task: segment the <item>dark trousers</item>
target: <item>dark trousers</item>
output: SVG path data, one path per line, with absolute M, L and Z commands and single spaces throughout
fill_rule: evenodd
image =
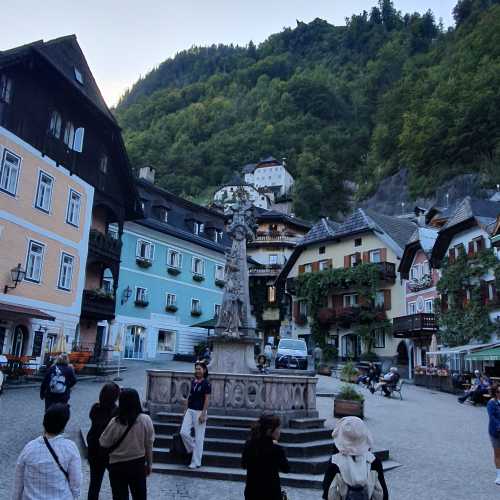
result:
M 64 396 L 66 395 L 60 396 L 55 395 L 45 396 L 45 411 L 53 404 L 59 403 L 68 404 L 69 398 L 70 397 Z
M 88 500 L 98 500 L 101 487 L 105 471 L 108 467 L 108 458 L 89 458 L 90 474 L 90 479 L 88 495 Z
M 109 465 L 109 473 L 113 500 L 129 500 L 129 488 L 133 500 L 146 500 L 147 496 L 145 458 L 142 458 L 129 461 L 115 463 Z

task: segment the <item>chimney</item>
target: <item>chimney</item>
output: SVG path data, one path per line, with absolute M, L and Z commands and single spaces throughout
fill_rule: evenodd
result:
M 153 167 L 149 166 L 144 166 L 146 167 L 141 167 L 139 171 L 139 179 L 143 179 L 153 184 L 154 184 L 155 180 L 155 170 Z

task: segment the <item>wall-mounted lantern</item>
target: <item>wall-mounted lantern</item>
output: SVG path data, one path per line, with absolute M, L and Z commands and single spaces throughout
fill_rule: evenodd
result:
M 26 273 L 26 271 L 22 269 L 20 262 L 15 268 L 11 269 L 10 273 L 11 275 L 11 279 L 15 286 L 11 286 L 5 285 L 4 289 L 4 293 L 7 294 L 9 289 L 15 289 L 19 283 L 23 281 L 25 277 Z

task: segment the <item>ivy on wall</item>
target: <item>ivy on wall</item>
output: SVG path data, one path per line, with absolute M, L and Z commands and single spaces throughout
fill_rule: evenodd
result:
M 386 318 L 385 313 L 375 306 L 375 296 L 380 287 L 381 278 L 379 266 L 372 263 L 361 263 L 356 266 L 348 268 L 336 268 L 310 273 L 301 274 L 297 279 L 297 297 L 301 300 L 305 300 L 307 304 L 311 333 L 316 344 L 324 346 L 330 328 L 330 324 L 319 321 L 320 311 L 327 306 L 327 298 L 336 291 L 343 290 L 351 290 L 358 294 L 359 308 L 355 308 L 357 313 L 352 319 L 357 325 L 354 332 L 362 338 L 364 348 L 367 353 L 371 352 L 374 340 L 373 333 L 375 329 L 388 327 L 389 323 Z
M 436 300 L 436 311 L 440 327 L 440 336 L 443 343 L 453 346 L 466 344 L 472 340 L 488 341 L 492 335 L 499 326 L 491 322 L 489 315 L 490 307 L 485 300 L 485 290 L 481 280 L 484 275 L 491 273 L 495 276 L 496 289 L 500 291 L 500 263 L 494 254 L 492 249 L 486 249 L 473 256 L 468 256 L 464 251 L 452 262 L 445 258 L 442 270 L 442 276 L 438 283 L 437 290 L 445 299 Z M 466 300 L 467 291 L 470 297 Z

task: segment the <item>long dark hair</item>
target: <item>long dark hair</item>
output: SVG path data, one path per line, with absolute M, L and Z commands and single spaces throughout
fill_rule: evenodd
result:
M 120 395 L 120 387 L 116 383 L 112 382 L 107 382 L 102 388 L 99 395 L 99 404 L 101 408 L 108 409 L 110 410 L 114 408 L 118 399 Z
M 140 414 L 143 413 L 141 402 L 138 392 L 132 388 L 126 388 L 121 390 L 119 398 L 118 416 L 117 417 L 118 421 L 123 425 L 132 425 Z
M 271 414 L 263 414 L 259 419 L 252 427 L 250 434 L 250 441 L 259 441 L 265 438 L 269 438 L 274 431 L 276 429 L 281 426 L 281 421 L 279 417 L 275 415 Z
M 196 366 L 200 366 L 202 369 L 204 373 L 203 377 L 205 378 L 203 379 L 208 379 L 209 371 L 208 373 L 208 368 L 206 364 L 207 363 L 201 362 L 196 362 L 195 365 L 195 369 L 196 367 Z

